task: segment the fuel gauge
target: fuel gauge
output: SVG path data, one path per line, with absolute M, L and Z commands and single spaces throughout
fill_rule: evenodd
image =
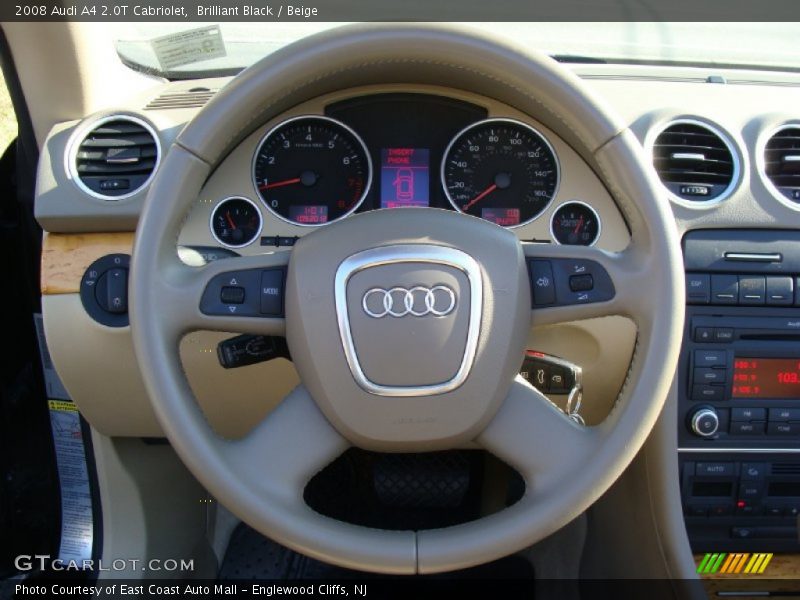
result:
M 590 246 L 594 244 L 600 236 L 601 224 L 599 217 L 593 208 L 583 202 L 573 201 L 561 206 L 554 212 L 551 221 L 551 236 L 561 245 L 577 245 Z
M 262 218 L 260 210 L 252 201 L 239 197 L 232 197 L 224 200 L 216 206 L 212 213 L 210 225 L 214 238 L 221 244 L 230 248 L 240 248 L 253 242 L 260 234 L 262 227 Z

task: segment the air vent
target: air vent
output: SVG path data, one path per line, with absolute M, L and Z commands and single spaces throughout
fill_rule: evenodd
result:
M 732 189 L 738 177 L 738 161 L 730 143 L 722 133 L 705 124 L 692 121 L 675 121 L 670 124 L 658 135 L 653 144 L 653 160 L 655 168 L 662 182 L 675 197 L 692 202 L 705 202 L 723 199 Z
M 780 193 L 793 202 L 800 203 L 800 126 L 789 126 L 778 130 L 767 142 L 764 151 L 764 172 L 766 176 Z
M 92 195 L 104 199 L 119 199 L 132 195 L 148 183 L 156 168 L 159 160 L 159 146 L 157 136 L 151 127 L 142 120 L 128 116 L 112 116 L 92 123 L 90 131 L 76 144 L 72 164 L 72 173 L 79 186 Z
M 773 463 L 772 468 L 772 475 L 800 475 L 800 463 Z
M 148 103 L 144 108 L 148 110 L 185 109 L 192 108 L 201 108 L 215 95 L 216 91 L 206 88 L 194 88 L 184 92 L 173 92 L 160 95 Z

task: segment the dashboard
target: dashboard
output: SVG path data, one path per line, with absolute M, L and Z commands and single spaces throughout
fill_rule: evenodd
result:
M 187 247 L 215 245 L 241 255 L 290 247 L 297 238 L 349 215 L 374 210 L 398 210 L 426 207 L 458 211 L 508 227 L 524 240 L 559 244 L 596 245 L 613 251 L 624 247 L 629 239 L 627 225 L 609 195 L 586 164 L 559 136 L 529 117 L 489 99 L 452 90 L 406 86 L 398 89 L 354 90 L 324 97 L 295 109 L 264 125 L 240 144 L 209 179 L 194 210 L 188 217 L 179 243 Z
M 795 75 L 730 70 L 581 64 L 573 70 L 593 88 L 599 102 L 611 103 L 642 143 L 642 159 L 651 163 L 661 180 L 684 245 L 689 296 L 684 348 L 671 404 L 685 519 L 696 551 L 742 550 L 754 535 L 765 548 L 799 549 L 792 526 L 800 507 L 800 401 L 796 323 L 800 317 L 800 258 L 796 252 L 800 219 L 800 78 Z M 389 85 L 342 90 L 293 107 L 246 134 L 209 177 L 185 220 L 177 242 L 188 262 L 289 250 L 297 239 L 342 218 L 373 210 L 401 211 L 423 206 L 464 212 L 508 228 L 524 242 L 589 245 L 611 251 L 623 250 L 630 241 L 629 225 L 588 159 L 533 116 L 469 91 L 433 86 Z M 40 161 L 36 216 L 50 235 L 133 232 L 152 171 L 181 128 L 227 80 L 212 79 L 195 82 L 173 82 L 122 107 L 53 128 Z M 48 340 L 69 387 L 89 398 L 81 407 L 98 427 L 112 435 L 158 435 L 158 429 L 139 383 L 126 386 L 112 416 L 104 400 L 103 380 L 133 381 L 129 335 L 94 323 L 81 307 L 74 284 L 45 297 L 45 311 L 60 318 L 48 324 Z M 636 342 L 636 327 L 622 318 L 610 317 L 536 332 L 530 348 L 567 359 L 583 368 L 585 417 L 589 424 L 600 422 L 612 408 Z M 246 375 L 219 372 L 213 350 L 221 337 L 197 334 L 181 350 L 187 373 L 210 420 L 222 431 L 240 433 L 294 385 L 297 377 L 286 363 Z M 108 165 L 94 162 L 91 141 L 136 134 L 137 162 L 123 151 Z M 106 364 L 108 347 L 124 348 L 100 381 L 94 377 L 95 364 Z M 257 406 L 265 372 L 275 382 L 275 399 Z M 73 339 L 86 328 L 94 339 L 76 353 Z M 124 243 L 101 251 L 126 251 Z

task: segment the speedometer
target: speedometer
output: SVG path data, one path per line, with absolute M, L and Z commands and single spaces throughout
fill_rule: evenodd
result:
M 455 136 L 446 150 L 441 169 L 442 182 L 446 196 L 456 210 L 508 227 L 523 225 L 537 218 L 555 197 L 559 181 L 559 170 L 557 158 L 553 149 L 542 134 L 524 123 L 508 119 L 488 119 L 471 125 Z
M 323 225 L 348 215 L 357 209 L 367 194 L 371 180 L 371 161 L 364 143 L 354 131 L 339 121 L 322 116 L 305 116 L 291 119 L 282 123 L 268 133 L 259 146 L 253 161 L 253 177 L 256 190 L 267 208 L 280 218 L 293 224 L 306 226 Z

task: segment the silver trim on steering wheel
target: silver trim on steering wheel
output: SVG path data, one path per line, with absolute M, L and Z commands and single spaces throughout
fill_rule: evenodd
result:
M 360 387 L 370 393 L 381 396 L 400 397 L 424 396 L 447 393 L 460 387 L 467 379 L 476 355 L 483 307 L 483 286 L 480 266 L 474 258 L 457 249 L 440 246 L 420 244 L 410 244 L 381 247 L 359 252 L 345 259 L 337 270 L 335 277 L 335 305 L 340 335 L 347 362 L 354 378 Z M 368 268 L 399 263 L 419 263 L 438 264 L 456 268 L 468 277 L 470 293 L 469 320 L 464 354 L 458 370 L 450 380 L 432 385 L 408 386 L 388 386 L 373 382 L 366 376 L 359 360 L 351 330 L 347 299 L 347 283 L 353 275 Z M 399 318 L 409 314 L 417 317 L 425 315 L 444 316 L 455 310 L 457 299 L 453 290 L 443 285 L 437 285 L 430 288 L 419 286 L 410 289 L 395 287 L 389 289 L 373 288 L 367 291 L 362 298 L 361 307 L 371 318 L 379 318 L 389 315 Z M 379 291 L 385 293 L 383 305 L 387 312 L 371 314 L 367 309 L 368 296 Z M 436 308 L 433 292 L 441 288 L 449 291 L 452 301 L 442 308 Z M 416 291 L 426 291 L 431 295 L 431 306 L 428 305 L 428 295 L 425 296 L 425 312 L 413 308 L 413 295 Z M 403 310 L 392 310 L 393 303 L 386 304 L 393 293 L 405 292 L 403 299 Z
M 394 317 L 399 318 L 409 315 L 416 317 L 421 317 L 429 315 L 440 316 L 445 316 L 454 310 L 456 303 L 456 294 L 448 285 L 437 285 L 431 288 L 416 286 L 410 289 L 399 287 L 394 287 L 387 290 L 383 288 L 372 288 L 365 293 L 362 299 L 362 308 L 368 316 L 378 319 L 388 315 Z M 376 294 L 382 294 L 382 303 L 383 310 L 378 312 L 372 310 L 369 306 L 369 299 Z M 413 310 L 419 292 L 424 292 L 423 299 L 425 310 Z M 443 292 L 449 301 L 444 308 L 437 308 L 437 299 L 442 297 L 441 293 L 437 296 L 437 292 Z M 394 310 L 395 298 L 398 293 L 403 293 L 402 300 L 403 307 L 400 311 Z

